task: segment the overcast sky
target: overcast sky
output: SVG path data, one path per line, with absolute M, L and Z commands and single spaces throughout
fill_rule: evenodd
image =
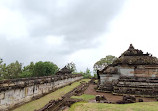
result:
M 94 63 L 107 55 L 113 55 L 117 57 L 121 55 L 129 46 L 131 42 L 135 48 L 140 49 L 146 52 L 152 53 L 153 55 L 158 57 L 158 49 L 157 51 L 158 43 L 158 0 L 0 0 L 0 57 L 8 64 L 17 60 L 27 66 L 31 61 L 35 62 L 40 61 L 51 61 L 58 65 L 61 69 L 65 65 L 70 62 L 74 62 L 76 65 L 78 71 L 84 71 L 87 67 L 92 70 Z

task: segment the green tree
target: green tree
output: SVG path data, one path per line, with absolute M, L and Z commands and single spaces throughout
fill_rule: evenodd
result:
M 89 71 L 88 67 L 84 73 L 81 74 L 83 74 L 83 78 L 91 78 L 92 77 L 91 74 L 90 69 Z
M 71 73 L 75 73 L 76 71 L 76 67 L 75 63 L 71 62 L 72 63 L 69 63 L 65 66 L 73 72 Z
M 97 70 L 101 70 L 108 65 L 112 64 L 113 62 L 116 58 L 116 57 L 111 55 L 107 55 L 106 57 L 101 59 L 95 63 L 93 67 L 95 73 Z
M 40 61 L 36 63 L 35 63 L 33 71 L 33 76 L 45 76 L 54 75 L 59 69 L 57 65 L 51 62 L 44 62 Z
M 34 63 L 32 62 L 30 62 L 30 64 L 26 66 L 24 66 L 21 74 L 20 77 L 24 78 L 27 77 L 32 77 L 33 75 L 34 67 Z
M 97 74 L 93 74 L 95 75 L 92 77 L 97 78 Z
M 6 65 L 2 64 L 3 62 L 2 58 L 1 60 L 0 58 L 0 80 L 4 78 L 3 73 L 4 75 L 4 71 L 2 70 L 4 70 L 4 66 Z
M 10 63 L 10 64 L 6 66 L 6 64 L 3 65 L 2 72 L 5 79 L 9 79 L 18 78 L 20 75 L 22 71 L 22 64 L 17 61 L 16 62 Z

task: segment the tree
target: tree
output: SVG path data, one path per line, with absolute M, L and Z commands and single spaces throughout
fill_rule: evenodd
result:
M 96 73 L 97 70 L 101 70 L 108 65 L 112 64 L 113 62 L 116 58 L 116 57 L 111 55 L 107 55 L 106 57 L 101 59 L 94 64 L 93 68 Z
M 54 75 L 59 69 L 57 65 L 51 62 L 44 62 L 40 61 L 36 63 L 35 63 L 33 72 L 33 76 L 45 76 Z
M 97 74 L 93 74 L 95 75 L 92 77 L 97 78 Z
M 20 77 L 24 78 L 27 77 L 32 77 L 33 76 L 34 66 L 35 64 L 32 62 L 30 62 L 30 64 L 26 66 L 24 66 L 21 74 Z
M 75 73 L 76 71 L 76 67 L 75 63 L 71 62 L 72 63 L 69 63 L 65 66 L 73 72 L 71 73 Z
M 16 62 L 10 63 L 10 64 L 6 66 L 6 64 L 4 64 L 2 70 L 3 76 L 5 79 L 9 79 L 18 78 L 20 75 L 22 71 L 22 64 L 17 61 Z
M 3 63 L 3 61 L 4 60 L 0 59 L 0 79 L 1 79 L 5 78 L 3 76 L 4 72 L 3 74 L 3 69 L 5 65 L 1 63 Z
M 83 78 L 91 78 L 92 77 L 91 74 L 90 70 L 87 68 L 85 72 L 83 74 Z
M 3 61 L 1 58 L 0 61 L 0 79 L 7 79 L 22 78 L 26 77 L 41 76 L 47 76 L 55 74 L 59 69 L 57 65 L 51 62 L 44 62 L 40 61 L 34 64 L 33 62 L 30 62 L 30 64 L 22 68 L 22 64 L 17 61 L 9 64 L 10 65 L 5 65 L 7 64 L 3 63 Z

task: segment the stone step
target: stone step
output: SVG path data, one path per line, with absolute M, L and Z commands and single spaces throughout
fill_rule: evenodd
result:
M 158 80 L 150 80 L 146 79 L 142 80 L 138 79 L 140 80 L 132 79 L 120 79 L 117 81 L 124 82 L 141 82 L 154 83 L 158 83 Z
M 150 94 L 150 97 L 155 97 L 153 96 L 158 95 L 158 89 L 154 89 L 153 91 L 153 89 L 141 88 L 136 88 L 122 87 L 114 87 L 113 93 L 118 94 L 125 94 L 138 95 L 146 96 L 147 94 L 149 96 Z

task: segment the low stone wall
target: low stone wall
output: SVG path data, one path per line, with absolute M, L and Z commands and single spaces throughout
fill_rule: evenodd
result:
M 28 78 L 22 79 L 6 80 L 0 81 L 0 110 L 6 110 L 18 105 L 22 104 L 26 102 L 31 101 L 31 100 L 39 97 L 53 91 L 58 88 L 69 84 L 75 81 L 79 80 L 83 78 L 82 75 L 73 74 L 69 74 L 69 75 L 52 76 L 42 77 Z
M 62 108 L 67 106 L 70 107 L 73 103 L 81 101 L 82 100 L 76 99 L 72 99 L 71 96 L 77 96 L 82 95 L 87 88 L 91 82 L 92 80 L 91 81 L 87 82 L 89 83 L 83 82 L 78 86 L 76 87 L 72 90 L 67 93 L 61 98 L 57 100 L 52 100 L 48 102 L 50 103 L 47 103 L 44 107 L 37 110 L 34 111 L 58 111 L 62 109 Z

